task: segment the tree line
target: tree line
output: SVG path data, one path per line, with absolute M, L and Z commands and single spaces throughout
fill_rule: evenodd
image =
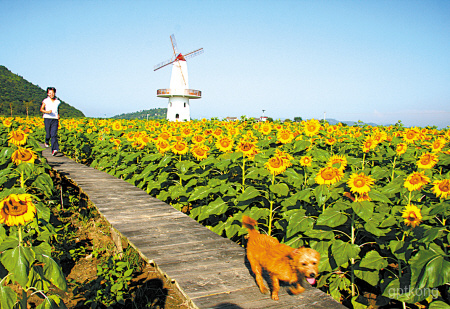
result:
M 23 77 L 13 73 L 4 66 L 0 66 L 0 115 L 7 116 L 40 116 L 43 114 L 39 111 L 42 101 L 46 98 L 47 94 L 45 90 L 27 81 Z M 60 99 L 61 103 L 59 111 L 62 117 L 72 118 L 75 117 L 85 117 L 84 113 Z

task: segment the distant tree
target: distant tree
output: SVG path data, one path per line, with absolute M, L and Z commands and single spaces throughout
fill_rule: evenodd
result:
M 287 119 L 284 120 L 284 122 L 291 122 L 291 120 L 287 118 Z
M 268 117 L 266 121 L 270 122 L 274 122 L 273 118 L 269 117 Z
M 301 122 L 303 120 L 302 117 L 294 117 L 294 121 L 297 122 Z

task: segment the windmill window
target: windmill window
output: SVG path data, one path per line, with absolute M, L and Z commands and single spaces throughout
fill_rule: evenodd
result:
M 184 107 L 186 107 L 186 103 L 184 103 Z
M 175 117 L 177 119 L 179 119 L 179 114 L 176 114 Z

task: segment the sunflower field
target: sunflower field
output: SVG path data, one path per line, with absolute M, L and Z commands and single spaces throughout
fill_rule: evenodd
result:
M 319 251 L 322 257 L 318 287 L 348 307 L 367 308 L 369 299 L 376 299 L 376 305 L 388 308 L 448 308 L 450 301 L 450 129 L 404 127 L 400 122 L 393 126 L 331 125 L 313 119 L 301 122 L 268 122 L 207 120 L 184 122 L 94 119 L 63 119 L 60 124 L 59 137 L 62 152 L 76 161 L 106 172 L 131 183 L 188 215 L 216 233 L 240 243 L 246 231 L 241 225 L 242 216 L 247 215 L 258 221 L 260 230 L 293 247 L 307 246 Z M 35 128 L 33 135 L 37 140 L 44 141 L 43 121 L 37 117 L 22 121 L 24 128 Z M 12 118 L 2 118 L 5 128 Z
M 44 300 L 36 307 L 40 309 L 51 308 L 65 308 L 64 303 L 59 296 L 50 291 L 53 285 L 63 291 L 67 291 L 67 283 L 62 270 L 57 261 L 52 257 L 53 241 L 57 237 L 58 231 L 51 222 L 51 213 L 48 202 L 54 188 L 53 181 L 47 172 L 50 167 L 40 153 L 41 149 L 37 141 L 33 138 L 31 129 L 35 125 L 21 118 L 5 118 L 0 126 L 0 263 L 0 308 L 27 308 L 27 299 L 32 295 L 37 295 Z

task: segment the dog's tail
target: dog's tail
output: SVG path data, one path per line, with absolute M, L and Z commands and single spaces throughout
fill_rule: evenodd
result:
M 245 227 L 249 230 L 254 230 L 254 228 L 257 224 L 257 221 L 249 217 L 244 215 L 242 219 L 242 223 L 244 227 Z

